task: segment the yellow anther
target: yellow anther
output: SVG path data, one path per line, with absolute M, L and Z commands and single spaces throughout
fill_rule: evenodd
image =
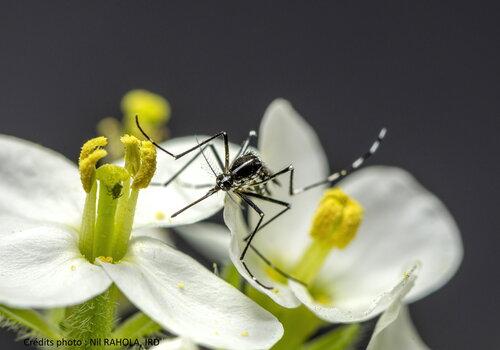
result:
M 249 336 L 249 332 L 246 330 L 245 330 L 241 332 L 241 336 L 244 337 L 248 337 Z
M 352 240 L 355 236 L 363 217 L 363 209 L 359 203 L 347 195 L 340 188 L 334 188 L 327 191 L 324 195 L 315 214 L 310 231 L 311 237 L 316 240 L 321 242 L 331 248 L 336 247 L 343 250 Z
M 98 259 L 103 262 L 111 264 L 112 262 L 113 264 L 113 258 L 109 256 L 100 256 L 96 259 Z
M 91 190 L 94 180 L 95 171 L 97 162 L 101 159 L 107 155 L 107 152 L 101 148 L 107 145 L 107 139 L 104 137 L 98 137 L 88 141 L 82 146 L 79 159 L 79 169 L 81 181 L 84 189 L 87 193 Z
M 156 170 L 156 149 L 152 143 L 148 141 L 142 141 L 140 150 L 141 156 L 140 155 L 141 163 L 139 169 L 135 175 L 134 180 L 132 184 L 132 189 L 137 189 L 146 188 L 149 184 Z
M 123 98 L 121 104 L 123 112 L 127 118 L 133 118 L 135 115 L 139 115 L 142 121 L 146 123 L 162 123 L 167 121 L 170 113 L 170 107 L 168 102 L 163 97 L 145 90 L 138 89 L 128 92 Z
M 185 289 L 185 283 L 181 281 L 182 282 L 178 282 L 177 284 L 177 288 L 181 289 Z
M 124 146 L 125 150 L 125 167 L 131 176 L 134 176 L 140 168 L 141 160 L 141 141 L 134 136 L 129 135 L 125 133 L 120 139 Z
M 81 149 L 79 160 L 79 162 L 80 162 L 86 158 L 97 149 L 104 147 L 107 145 L 107 141 L 106 137 L 102 136 L 101 136 L 89 140 L 85 142 Z

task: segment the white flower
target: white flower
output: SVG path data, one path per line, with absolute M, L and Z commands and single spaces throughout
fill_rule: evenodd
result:
M 403 298 L 413 286 L 416 276 L 416 274 L 408 276 L 407 281 L 401 285 L 392 303 L 378 320 L 366 350 L 429 350 L 419 336 L 410 318 L 408 309 L 402 301 Z
M 199 349 L 197 345 L 193 342 L 190 340 L 186 338 L 182 338 L 178 338 L 166 339 L 161 341 L 159 345 L 149 348 L 152 350 L 197 350 Z
M 369 319 L 384 311 L 395 297 L 393 288 L 402 282 L 405 271 L 417 262 L 422 265 L 418 281 L 405 298 L 405 302 L 411 302 L 426 296 L 444 285 L 455 273 L 462 259 L 462 245 L 458 229 L 452 217 L 439 199 L 425 189 L 407 172 L 393 167 L 372 166 L 360 170 L 349 176 L 339 184 L 343 191 L 360 203 L 364 210 L 364 218 L 355 238 L 346 248 L 333 250 L 315 276 L 314 283 L 307 288 L 293 280 L 286 281 L 251 252 L 246 257 L 247 265 L 260 282 L 274 288 L 269 290 L 263 288 L 252 280 L 239 260 L 244 245 L 243 238 L 251 231 L 244 222 L 240 208 L 230 200 L 226 200 L 224 218 L 232 233 L 230 256 L 238 271 L 254 286 L 285 307 L 295 307 L 303 303 L 319 317 L 330 322 L 355 322 Z M 258 150 L 269 168 L 276 172 L 292 163 L 296 171 L 295 176 L 296 187 L 304 186 L 325 178 L 329 173 L 325 154 L 314 131 L 293 109 L 287 101 L 277 99 L 268 108 L 261 124 Z M 290 202 L 293 208 L 271 224 L 259 231 L 253 243 L 264 255 L 283 270 L 293 274 L 312 240 L 308 233 L 312 219 L 325 188 L 317 188 L 292 197 L 288 196 L 288 178 L 281 177 L 282 188 L 273 187 L 273 197 Z M 269 215 L 278 211 L 272 204 L 258 202 L 259 206 Z M 256 217 L 250 217 L 250 228 L 254 227 Z
M 84 209 L 84 193 L 81 188 L 78 170 L 72 163 L 57 153 L 32 143 L 8 136 L 0 136 L 0 226 L 0 303 L 17 308 L 55 308 L 79 304 L 104 292 L 113 282 L 133 304 L 169 331 L 202 344 L 223 348 L 256 349 L 268 348 L 281 337 L 283 330 L 281 325 L 273 316 L 189 257 L 156 239 L 138 234 L 132 235 L 125 257 L 113 264 L 100 260 L 100 266 L 90 263 L 79 250 L 79 237 Z M 148 208 L 137 210 L 135 229 L 159 225 L 155 213 L 162 209 L 166 214 L 177 209 L 175 202 L 190 195 L 175 186 L 170 186 L 162 191 L 164 196 L 155 209 Z M 208 202 L 198 210 L 188 212 L 176 222 L 164 220 L 163 226 L 196 221 L 210 214 L 220 204 L 214 199 L 212 203 Z

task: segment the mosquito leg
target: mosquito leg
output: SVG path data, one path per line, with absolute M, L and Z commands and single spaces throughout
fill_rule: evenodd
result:
M 275 265 L 258 250 L 252 245 L 250 245 L 250 249 L 252 249 L 259 257 L 259 258 L 263 260 L 265 264 L 266 264 L 281 275 L 286 278 L 292 280 L 301 284 L 305 286 L 307 286 L 307 284 L 305 283 L 285 272 L 281 269 Z
M 205 188 L 214 187 L 214 184 L 208 184 L 210 183 L 204 184 L 195 184 L 183 182 L 178 181 L 177 184 L 182 187 L 194 189 L 203 189 Z
M 387 132 L 386 128 L 382 128 L 379 133 L 376 139 L 372 144 L 368 151 L 363 154 L 352 162 L 350 166 L 332 174 L 324 180 L 314 183 L 299 189 L 293 189 L 293 168 L 290 172 L 290 195 L 294 195 L 308 190 L 321 185 L 326 184 L 334 185 L 347 176 L 362 166 L 366 160 L 372 156 L 378 149 Z
M 235 159 L 236 159 L 240 156 L 246 152 L 250 144 L 251 139 L 255 137 L 257 137 L 257 133 L 253 130 L 251 130 L 247 138 L 242 144 L 237 154 L 234 158 Z
M 153 143 L 156 147 L 169 155 L 174 158 L 178 159 L 191 152 L 203 146 L 218 137 L 223 137 L 225 151 L 224 164 L 224 169 L 229 169 L 229 149 L 227 133 L 224 131 L 218 133 L 204 140 L 195 146 L 192 147 L 185 151 L 178 154 L 175 154 L 167 150 L 150 138 L 140 125 L 139 120 L 137 114 L 135 117 L 136 124 L 140 131 L 144 136 L 148 140 Z
M 166 181 L 162 183 L 152 182 L 151 185 L 154 186 L 161 186 L 166 187 L 172 182 L 188 167 L 202 154 L 207 147 L 211 149 L 221 170 L 224 171 L 223 164 L 217 151 L 213 145 L 209 143 L 209 145 L 204 147 L 200 149 L 200 151 L 178 170 Z M 211 187 L 214 185 L 208 184 L 201 184 L 199 185 L 195 184 L 191 184 L 183 183 L 186 185 L 183 187 L 196 188 L 196 189 L 203 188 Z
M 249 248 L 251 249 L 269 266 L 284 277 L 305 285 L 305 283 L 293 277 L 277 267 L 268 259 L 254 247 L 251 243 L 256 233 L 259 229 L 263 227 L 261 224 L 264 217 L 264 214 L 260 208 L 248 198 L 247 199 L 246 195 L 265 200 L 267 199 L 272 202 L 278 204 L 282 205 L 287 206 L 281 213 L 279 213 L 269 220 L 263 225 L 265 225 L 269 223 L 284 212 L 289 209 L 289 204 L 275 199 L 248 192 L 244 193 L 240 192 L 236 192 L 247 204 L 259 214 L 260 218 L 252 233 L 249 237 L 245 238 L 246 245 L 240 257 L 240 260 L 245 269 L 253 280 L 262 287 L 266 289 L 272 289 L 272 287 L 267 286 L 260 282 L 252 273 L 246 264 L 244 260 L 246 253 Z
M 284 207 L 285 208 L 265 222 L 261 224 L 258 230 L 260 230 L 269 224 L 287 211 L 291 208 L 290 203 L 282 201 L 269 197 L 261 195 L 256 193 L 243 191 L 238 191 L 238 192 L 247 196 L 253 197 L 276 204 L 277 204 Z M 251 235 L 249 235 L 243 239 L 245 241 L 249 240 Z
M 321 185 L 326 184 L 334 185 L 351 173 L 360 168 L 362 164 L 376 152 L 385 136 L 387 131 L 385 128 L 382 128 L 379 133 L 376 139 L 372 144 L 369 150 L 359 157 L 348 167 L 332 174 L 325 179 L 295 190 L 293 182 L 294 178 L 294 167 L 291 165 L 277 172 L 263 180 L 256 183 L 253 185 L 262 185 L 285 173 L 290 173 L 289 190 L 289 195 L 295 195 Z
M 272 291 L 273 287 L 265 285 L 256 278 L 250 270 L 246 264 L 242 259 L 241 262 L 243 266 L 252 279 L 254 281 L 259 285 L 264 288 Z
M 244 258 L 252 241 L 260 226 L 262 222 L 265 215 L 263 211 L 250 199 L 243 194 L 238 192 L 234 192 L 244 201 L 259 215 L 259 219 L 255 227 L 252 232 L 249 236 L 248 238 L 245 238 L 246 244 L 240 256 L 240 260 L 241 262 Z
M 209 197 L 219 191 L 219 189 L 214 187 L 215 188 L 210 189 L 205 195 L 186 206 L 180 210 L 171 215 L 171 218 L 173 218 L 177 216 L 181 213 L 195 205 Z

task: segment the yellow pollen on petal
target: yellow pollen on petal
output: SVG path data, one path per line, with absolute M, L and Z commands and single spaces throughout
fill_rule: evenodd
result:
M 185 289 L 185 283 L 181 281 L 182 282 L 177 283 L 177 288 L 181 289 Z
M 155 214 L 155 216 L 156 220 L 160 220 L 158 221 L 164 220 L 166 216 L 164 212 L 160 211 L 157 211 Z
M 149 184 L 156 170 L 156 149 L 154 145 L 149 141 L 142 141 L 140 151 L 141 164 L 137 172 L 134 177 L 134 180 L 132 184 L 132 189 L 137 189 L 146 188 Z
M 244 337 L 248 337 L 249 336 L 249 332 L 247 330 L 243 330 L 245 331 L 242 331 L 241 336 Z
M 345 248 L 354 238 L 361 223 L 363 215 L 363 209 L 359 203 L 350 197 L 337 187 L 326 191 L 315 214 L 310 231 L 311 238 L 321 242 L 331 248 L 335 247 L 341 249 Z
M 109 256 L 100 256 L 96 259 L 102 260 L 100 261 L 108 263 L 110 264 L 113 263 L 113 258 Z
M 269 278 L 276 282 L 283 284 L 287 284 L 287 278 L 285 277 L 281 274 L 276 271 L 276 269 L 270 266 L 266 265 L 265 270 L 266 273 Z

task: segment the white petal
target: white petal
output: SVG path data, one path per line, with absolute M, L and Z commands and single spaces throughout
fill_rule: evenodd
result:
M 381 317 L 378 322 L 369 344 L 366 350 L 398 350 L 402 349 L 409 350 L 429 350 L 418 334 L 411 320 L 409 313 L 408 308 L 400 303 L 397 307 L 388 309 Z
M 38 308 L 48 308 L 68 306 L 81 303 L 103 292 L 110 286 L 111 282 L 101 267 L 91 264 L 81 256 L 78 249 L 76 234 L 68 228 L 47 224 L 43 225 L 25 224 L 15 225 L 15 221 L 11 220 L 7 226 L 3 220 L 0 226 L 1 235 L 0 246 L 0 303 L 19 308 L 31 307 Z M 22 230 L 15 230 L 16 225 Z
M 328 161 L 318 138 L 311 126 L 294 110 L 288 101 L 278 98 L 269 105 L 261 123 L 259 139 L 259 151 L 266 164 L 272 171 L 276 172 L 290 165 L 295 168 L 294 182 L 296 189 L 324 179 L 328 176 Z M 308 233 L 311 218 L 322 195 L 325 186 L 316 188 L 292 197 L 288 195 L 289 174 L 280 176 L 281 186 L 271 185 L 272 197 L 291 203 L 292 210 L 280 217 L 270 225 L 261 230 L 255 239 L 255 245 L 261 249 L 266 254 L 272 255 L 278 252 L 268 251 L 266 247 L 278 248 L 280 253 L 280 260 L 291 266 L 298 259 L 309 241 Z M 267 219 L 284 208 L 272 203 L 254 200 L 264 212 Z M 252 225 L 256 224 L 256 216 L 253 216 Z
M 0 212 L 28 218 L 67 224 L 77 227 L 80 223 L 83 205 L 84 195 L 76 166 L 60 154 L 36 144 L 10 136 L 0 135 L 0 194 Z
M 375 296 L 387 290 L 397 281 L 401 268 L 415 261 L 421 262 L 422 268 L 415 286 L 407 296 L 407 301 L 413 301 L 423 297 L 442 286 L 454 275 L 462 260 L 463 250 L 459 231 L 451 215 L 437 197 L 426 190 L 408 173 L 400 169 L 391 167 L 368 167 L 353 174 L 339 185 L 348 193 L 359 201 L 365 209 L 364 220 L 355 240 L 343 251 L 336 250 L 330 256 L 322 272 L 322 278 L 334 287 L 339 302 L 352 303 L 367 303 Z
M 319 303 L 313 299 L 308 290 L 302 285 L 293 281 L 289 282 L 292 289 L 297 297 L 313 312 L 320 318 L 333 323 L 342 323 L 361 322 L 374 317 L 389 307 L 393 301 L 397 299 L 403 289 L 406 288 L 408 283 L 413 284 L 417 270 L 419 266 L 416 262 L 410 268 L 399 274 L 399 280 L 388 290 L 377 295 L 373 295 L 371 300 L 367 302 L 364 301 L 360 302 L 352 299 L 350 303 L 338 300 L 335 294 L 332 295 L 332 305 L 326 305 Z
M 414 283 L 408 283 L 406 287 L 401 290 L 399 294 L 388 308 L 378 320 L 375 328 L 367 348 L 367 350 L 430 350 L 423 342 L 419 336 L 410 318 L 408 308 L 403 304 L 402 300 Z
M 198 350 L 199 348 L 190 340 L 186 338 L 182 338 L 178 337 L 178 338 L 171 339 L 167 339 L 160 342 L 160 344 L 156 346 L 151 348 L 151 350 Z
M 128 255 L 118 264 L 102 264 L 109 275 L 130 301 L 164 327 L 175 334 L 192 339 L 197 343 L 220 348 L 255 349 L 269 348 L 282 336 L 283 328 L 276 318 L 229 285 L 211 273 L 190 257 L 154 239 L 143 237 L 132 239 Z
M 200 223 L 176 227 L 175 230 L 197 250 L 211 260 L 220 263 L 224 263 L 229 260 L 230 238 L 230 232 L 225 226 L 213 223 L 208 223 L 204 222 Z
M 245 245 L 243 239 L 249 232 L 244 222 L 239 206 L 230 199 L 226 199 L 224 211 L 224 220 L 231 232 L 230 255 L 231 260 L 238 271 L 253 287 L 272 298 L 275 302 L 285 307 L 291 308 L 299 306 L 300 302 L 294 295 L 286 283 L 284 284 L 271 278 L 267 272 L 269 267 L 255 252 L 250 249 L 247 252 L 244 261 L 246 265 L 259 283 L 256 282 L 250 275 L 240 259 L 242 253 Z M 265 257 L 278 267 L 278 261 L 273 260 L 278 254 L 274 256 L 269 254 Z M 267 287 L 272 287 L 273 289 L 264 288 L 261 284 Z M 279 247 L 275 246 L 271 248 L 275 248 L 279 252 Z M 267 252 L 271 251 L 267 245 Z M 282 270 L 284 268 L 279 266 Z
M 168 229 L 157 227 L 147 227 L 143 228 L 136 229 L 132 231 L 132 237 L 138 237 L 143 236 L 153 238 L 161 241 L 171 246 L 175 245 L 171 235 L 173 234 Z
M 187 167 L 177 179 L 166 187 L 158 186 L 150 186 L 140 192 L 135 218 L 135 227 L 154 226 L 160 226 L 164 227 L 190 224 L 204 219 L 211 216 L 222 209 L 224 196 L 222 190 L 185 211 L 174 218 L 170 216 L 207 193 L 209 188 L 199 189 L 190 188 L 182 185 L 183 183 L 192 184 L 215 184 L 215 175 L 201 154 L 192 164 Z M 197 154 L 195 151 L 177 160 L 158 150 L 157 163 L 157 170 L 153 179 L 152 183 L 163 183 Z M 208 136 L 190 136 L 170 140 L 162 144 L 163 147 L 175 154 L 183 152 L 197 144 L 197 140 L 202 141 Z M 215 173 L 220 174 L 221 170 L 211 150 L 207 148 L 204 153 Z M 224 162 L 224 150 L 223 143 L 219 141 L 214 141 L 214 145 Z M 240 147 L 230 143 L 230 154 L 234 155 Z

